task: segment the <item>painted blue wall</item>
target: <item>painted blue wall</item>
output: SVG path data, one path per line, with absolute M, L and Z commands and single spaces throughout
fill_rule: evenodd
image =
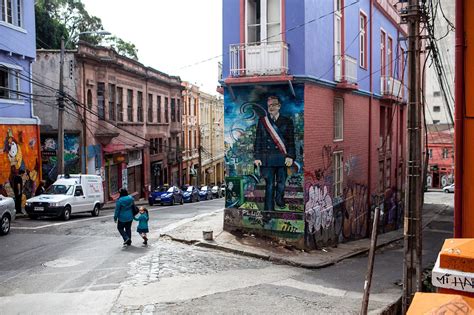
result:
M 229 77 L 230 64 L 229 59 L 230 58 L 229 51 L 229 46 L 232 44 L 236 44 L 240 43 L 240 1 L 230 0 L 222 0 L 223 2 L 222 9 L 223 7 L 223 58 L 223 70 L 222 74 L 224 79 Z
M 306 43 L 305 34 L 305 27 L 297 27 L 305 22 L 305 5 L 304 1 L 290 1 L 285 2 L 286 26 L 286 30 L 292 30 L 286 33 L 286 40 L 289 48 L 288 52 L 289 74 L 297 75 L 301 75 L 305 73 L 305 52 L 304 48 Z
M 31 105 L 31 98 L 28 93 L 31 93 L 30 72 L 30 67 L 36 56 L 36 40 L 35 25 L 34 4 L 34 0 L 23 0 L 23 29 L 0 20 L 0 63 L 16 68 L 20 67 L 22 70 L 20 73 L 20 91 L 24 93 L 20 95 L 20 99 L 0 99 L 0 118 L 32 118 Z

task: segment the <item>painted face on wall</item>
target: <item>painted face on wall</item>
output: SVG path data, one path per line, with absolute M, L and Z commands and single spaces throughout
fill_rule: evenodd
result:
M 274 116 L 278 114 L 280 110 L 281 106 L 281 105 L 279 102 L 278 98 L 274 97 L 269 97 L 267 100 L 268 111 L 271 116 Z

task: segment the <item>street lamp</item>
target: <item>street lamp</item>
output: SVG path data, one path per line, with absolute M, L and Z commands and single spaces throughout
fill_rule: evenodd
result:
M 65 44 L 64 42 L 64 38 L 61 39 L 60 62 L 59 86 L 58 105 L 58 127 L 57 158 L 57 174 L 64 174 L 64 112 L 65 108 L 64 101 L 64 90 L 63 73 L 64 63 L 65 45 L 67 45 L 72 38 L 71 36 Z M 87 31 L 78 33 L 77 36 L 89 34 L 105 35 L 109 35 L 112 33 L 102 30 L 97 31 Z

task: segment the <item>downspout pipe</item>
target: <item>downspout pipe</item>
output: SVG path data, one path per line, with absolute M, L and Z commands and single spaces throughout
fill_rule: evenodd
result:
M 464 138 L 464 123 L 463 118 L 465 110 L 464 88 L 465 84 L 464 69 L 464 0 L 456 0 L 456 4 L 455 8 L 456 12 L 456 23 L 455 40 L 455 169 L 454 224 L 454 237 L 459 238 L 463 237 L 462 224 L 463 202 L 462 187 L 463 189 L 463 160 L 464 152 L 463 148 Z
M 369 30 L 370 33 L 369 38 L 369 50 L 370 54 L 369 59 L 370 85 L 369 110 L 368 140 L 368 186 L 369 192 L 367 195 L 367 201 L 368 209 L 371 209 L 371 200 L 372 190 L 371 192 L 372 185 L 371 181 L 372 171 L 371 155 L 372 147 L 372 117 L 373 95 L 373 42 L 373 0 L 370 0 L 369 21 L 370 21 Z M 370 216 L 371 215 L 367 216 L 368 226 L 370 226 Z M 367 230 L 367 237 L 368 235 L 369 231 Z

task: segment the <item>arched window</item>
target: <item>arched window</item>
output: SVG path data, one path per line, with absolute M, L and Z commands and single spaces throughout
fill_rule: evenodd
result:
M 88 89 L 87 94 L 87 105 L 89 110 L 92 109 L 92 93 L 90 89 Z

